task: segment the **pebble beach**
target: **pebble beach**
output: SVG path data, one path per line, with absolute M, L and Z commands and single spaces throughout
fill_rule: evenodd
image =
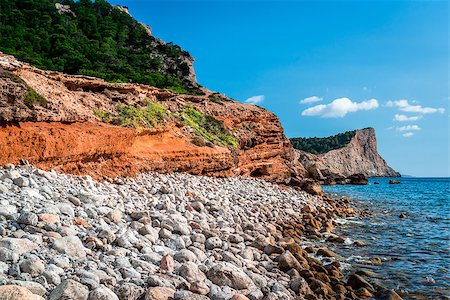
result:
M 0 172 L 0 298 L 10 295 L 17 295 L 16 299 L 146 299 L 357 299 L 375 297 L 379 299 L 401 299 L 395 292 L 371 281 L 370 274 L 355 274 L 342 262 L 346 259 L 326 248 L 327 242 L 345 242 L 345 237 L 334 236 L 332 232 L 341 220 L 358 214 L 348 200 L 314 196 L 300 190 L 255 179 L 235 177 L 229 178 L 213 178 L 176 173 L 170 174 L 146 173 L 133 178 L 116 178 L 98 182 L 87 176 L 75 176 L 37 169 L 29 165 L 21 166 L 6 165 Z

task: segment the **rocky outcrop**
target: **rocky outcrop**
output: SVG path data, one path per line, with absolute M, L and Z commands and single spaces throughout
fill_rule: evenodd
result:
M 72 16 L 72 17 L 76 17 L 76 15 L 71 9 L 70 5 L 64 5 L 60 3 L 55 3 L 55 7 L 59 14 L 63 15 L 64 14 L 68 14 Z
M 184 95 L 143 85 L 110 83 L 93 77 L 69 75 L 58 72 L 41 70 L 15 60 L 12 56 L 0 55 L 0 102 L 0 140 L 0 164 L 15 163 L 26 160 L 42 168 L 77 174 L 89 174 L 99 178 L 104 176 L 135 175 L 142 171 L 179 172 L 219 176 L 241 175 L 262 178 L 274 181 L 281 181 L 289 177 L 303 176 L 305 172 L 295 158 L 295 153 L 278 119 L 273 113 L 253 105 L 245 105 L 219 94 L 206 90 L 203 96 Z M 191 128 L 170 117 L 154 128 L 142 130 L 106 124 L 96 115 L 96 110 L 117 115 L 117 107 L 121 105 L 140 105 L 148 100 L 160 104 L 170 112 L 191 108 L 220 120 L 238 142 L 237 148 L 221 146 L 199 146 L 193 143 L 194 133 Z M 26 98 L 31 90 L 45 98 L 43 103 L 26 103 Z
M 346 178 L 355 174 L 361 174 L 368 177 L 397 177 L 401 175 L 386 164 L 386 161 L 380 156 L 377 150 L 377 145 L 375 131 L 373 128 L 366 128 L 361 130 L 357 130 L 355 135 L 347 145 L 342 148 L 330 151 L 323 154 L 312 154 L 299 150 L 295 150 L 299 162 L 304 166 L 308 173 L 308 176 L 320 180 L 324 180 L 327 178 Z

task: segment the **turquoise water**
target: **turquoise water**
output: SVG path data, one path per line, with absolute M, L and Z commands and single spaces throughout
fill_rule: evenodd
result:
M 346 257 L 350 257 L 349 262 L 357 268 L 364 268 L 369 269 L 381 275 L 380 283 L 401 292 L 404 299 L 450 299 L 450 198 L 450 178 L 398 178 L 401 184 L 394 185 L 388 184 L 389 178 L 374 178 L 369 180 L 369 184 L 365 186 L 340 185 L 323 187 L 325 192 L 339 196 L 346 196 L 352 199 L 356 206 L 370 210 L 374 214 L 366 218 L 351 220 L 340 226 L 336 233 L 345 237 L 362 240 L 371 243 L 364 246 L 357 246 L 351 243 L 336 245 L 335 249 Z M 375 256 L 383 259 L 381 266 L 376 266 L 365 264 L 369 258 Z M 399 214 L 406 214 L 407 218 L 399 218 Z

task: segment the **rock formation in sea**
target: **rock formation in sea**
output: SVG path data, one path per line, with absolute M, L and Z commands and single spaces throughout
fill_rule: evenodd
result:
M 296 149 L 297 158 L 307 171 L 307 176 L 320 180 L 328 178 L 346 178 L 355 174 L 362 174 L 368 177 L 398 177 L 401 175 L 389 166 L 386 162 L 379 154 L 377 148 L 376 134 L 374 128 L 367 128 L 354 131 L 354 135 L 348 142 L 348 143 L 337 149 L 331 150 L 327 152 L 315 154 Z

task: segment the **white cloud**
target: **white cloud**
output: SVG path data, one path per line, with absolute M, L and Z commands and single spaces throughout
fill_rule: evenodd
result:
M 314 96 L 310 96 L 312 97 L 308 97 L 300 101 L 301 104 L 306 104 L 318 102 L 323 100 L 323 98 L 322 97 Z
M 389 101 L 385 104 L 389 107 L 399 107 L 400 110 L 405 112 L 409 112 L 425 114 L 440 113 L 444 113 L 446 109 L 442 108 L 423 107 L 420 105 L 413 105 L 409 104 L 408 100 L 398 100 L 394 101 Z
M 413 116 L 409 117 L 405 115 L 399 114 L 395 114 L 394 119 L 392 120 L 400 122 L 416 121 L 422 118 L 422 116 Z
M 411 137 L 415 134 L 412 132 L 408 132 L 401 135 L 404 137 Z
M 375 109 L 379 107 L 378 101 L 375 99 L 371 99 L 366 101 L 360 102 L 354 102 L 347 98 L 339 98 L 326 105 L 323 104 L 314 106 L 307 109 L 302 112 L 302 116 L 319 116 L 323 118 L 335 118 L 344 117 L 348 113 L 355 112 L 361 110 L 370 110 Z
M 252 104 L 257 104 L 262 102 L 265 98 L 265 96 L 263 95 L 256 95 L 251 97 L 246 100 L 245 99 L 245 103 Z
M 397 131 L 404 131 L 421 130 L 421 128 L 417 125 L 405 125 L 407 126 L 396 127 Z

